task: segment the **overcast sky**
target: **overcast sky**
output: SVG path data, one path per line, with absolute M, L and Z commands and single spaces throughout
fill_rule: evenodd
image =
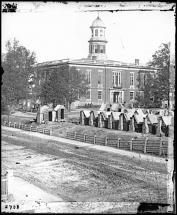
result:
M 37 57 L 37 61 L 40 62 L 69 58 L 74 59 L 84 58 L 88 56 L 88 41 L 91 35 L 90 25 L 97 16 L 97 12 L 84 11 L 87 9 L 80 4 L 76 3 L 63 4 L 49 2 L 51 3 L 18 2 L 18 9 L 16 13 L 2 13 L 2 52 L 5 53 L 5 44 L 7 40 L 15 38 L 20 41 L 20 43 L 30 50 L 35 52 Z M 100 12 L 99 15 L 105 24 L 106 25 L 107 53 L 108 59 L 133 63 L 135 58 L 140 58 L 140 63 L 144 64 L 151 60 L 152 54 L 157 50 L 161 43 L 166 43 L 171 42 L 171 49 L 174 54 L 175 28 L 174 11 L 120 11 L 115 13 L 107 12 Z M 111 8 L 116 8 L 114 4 L 110 3 Z

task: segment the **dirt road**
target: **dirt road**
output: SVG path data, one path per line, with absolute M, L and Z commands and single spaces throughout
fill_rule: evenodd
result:
M 57 196 L 60 196 L 64 201 L 81 202 L 111 202 L 109 203 L 118 202 L 150 202 L 167 203 L 167 168 L 165 164 L 146 161 L 141 161 L 138 159 L 120 155 L 109 152 L 101 151 L 85 147 L 78 147 L 64 143 L 55 141 L 51 141 L 20 133 L 17 131 L 10 131 L 2 130 L 2 167 L 14 169 L 15 175 L 20 177 Z

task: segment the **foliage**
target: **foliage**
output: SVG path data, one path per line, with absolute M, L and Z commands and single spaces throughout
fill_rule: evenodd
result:
M 29 89 L 28 88 L 28 82 L 29 76 L 32 72 L 32 66 L 35 62 L 35 54 L 19 44 L 19 43 L 20 42 L 15 39 L 14 38 L 13 42 L 9 41 L 7 41 L 6 46 L 7 52 L 4 59 L 2 63 L 2 65 L 4 72 L 2 78 L 2 90 L 3 102 L 4 102 L 11 105 L 16 103 L 21 99 L 26 98 Z
M 168 45 L 169 44 L 162 44 L 159 50 L 155 52 L 154 56 L 153 54 L 153 59 L 151 63 L 148 65 L 152 66 L 160 68 L 159 69 L 156 76 L 154 85 L 156 86 L 155 89 L 156 96 L 155 103 L 158 98 L 160 101 L 164 100 L 168 100 L 169 94 L 169 76 L 170 58 L 170 51 Z
M 53 107 L 57 104 L 63 104 L 67 106 L 69 108 L 71 103 L 79 98 L 77 97 L 85 94 L 87 90 L 87 84 L 84 75 L 76 70 L 74 67 L 70 68 L 65 66 L 62 66 L 58 69 L 56 69 L 50 72 L 50 76 L 44 81 L 41 88 L 41 92 L 40 96 L 42 99 L 44 104 L 51 103 L 53 103 Z
M 168 44 L 162 44 L 152 57 L 152 60 L 148 65 L 153 67 L 157 69 L 157 72 L 153 73 L 147 71 L 145 75 L 145 79 L 143 87 L 139 85 L 141 80 L 140 74 L 137 79 L 137 80 L 139 84 L 138 86 L 139 90 L 143 91 L 144 92 L 144 96 L 140 95 L 139 91 L 136 96 L 136 100 L 138 104 L 138 106 L 142 107 L 146 107 L 153 108 L 151 107 L 159 108 L 161 105 L 163 100 L 168 100 L 169 96 L 169 72 L 170 60 L 169 56 L 170 52 L 169 49 Z

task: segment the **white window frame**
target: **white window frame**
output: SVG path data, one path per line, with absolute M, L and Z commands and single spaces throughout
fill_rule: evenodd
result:
M 120 91 L 119 94 L 120 92 L 119 98 L 119 102 L 122 103 L 124 102 L 124 91 Z
M 130 72 L 130 88 L 134 88 L 134 72 Z
M 102 99 L 102 90 L 98 90 L 97 96 L 99 101 L 103 100 Z M 101 98 L 99 98 L 99 92 L 101 92 Z
M 129 94 L 130 100 L 132 100 L 136 99 L 135 98 L 135 92 L 134 91 L 130 91 Z M 131 99 L 131 98 L 130 94 L 133 93 L 133 99 Z
M 113 86 L 118 87 L 122 86 L 121 85 L 121 72 L 119 71 L 113 71 Z M 116 83 L 117 81 L 117 85 Z
M 87 72 L 86 76 L 89 86 L 91 86 L 91 69 L 87 69 L 86 72 Z

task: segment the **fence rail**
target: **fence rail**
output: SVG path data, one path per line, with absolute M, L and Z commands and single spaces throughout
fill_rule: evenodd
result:
M 126 150 L 138 152 L 143 153 L 147 153 L 160 156 L 167 156 L 168 148 L 168 141 L 155 140 L 147 139 L 136 139 L 126 140 L 122 140 L 118 137 L 116 138 L 112 137 L 108 137 L 104 138 L 105 137 L 100 137 L 83 134 L 76 132 L 67 132 L 66 134 L 66 138 L 78 141 L 94 144 L 112 147 L 121 149 Z
M 14 123 L 5 121 L 2 121 L 1 124 L 8 127 L 11 127 L 24 130 L 27 131 L 42 133 L 48 135 L 52 134 L 51 133 L 49 129 L 44 128 L 40 128 L 36 126 L 37 127 L 33 126 L 19 123 L 15 123 L 14 121 Z
M 102 145 L 121 149 L 125 150 L 141 152 L 141 153 L 145 153 L 152 154 L 160 156 L 165 156 L 165 158 L 168 154 L 168 141 L 163 141 L 159 139 L 155 140 L 149 139 L 139 139 L 123 140 L 118 137 L 106 137 L 106 138 L 88 135 L 79 133 L 80 132 L 67 132 L 66 134 L 66 138 L 73 140 L 75 140 L 92 144 Z M 15 123 L 4 121 L 1 124 L 5 126 L 17 128 L 28 131 L 42 133 L 47 135 L 51 135 L 51 133 L 49 129 L 41 128 L 28 125 L 21 124 L 19 123 Z

